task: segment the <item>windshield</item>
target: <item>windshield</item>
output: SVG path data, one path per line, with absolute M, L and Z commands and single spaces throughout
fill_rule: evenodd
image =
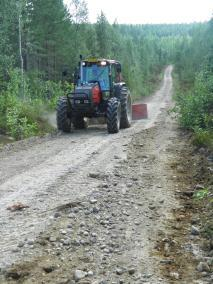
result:
M 88 83 L 94 81 L 99 81 L 100 85 L 102 91 L 107 91 L 110 89 L 109 82 L 109 67 L 107 66 L 98 66 L 97 64 L 93 64 L 90 66 L 84 66 L 83 69 L 83 76 L 82 80 L 83 84 Z

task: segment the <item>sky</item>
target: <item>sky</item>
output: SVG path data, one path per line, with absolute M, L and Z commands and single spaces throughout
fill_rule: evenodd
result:
M 88 3 L 89 17 L 90 22 L 95 22 L 98 16 L 102 10 L 110 23 L 113 23 L 116 19 L 118 23 L 136 24 L 157 23 L 180 23 L 201 22 L 209 20 L 213 14 L 213 0 L 84 0 Z M 65 0 L 65 3 L 69 3 L 71 0 Z

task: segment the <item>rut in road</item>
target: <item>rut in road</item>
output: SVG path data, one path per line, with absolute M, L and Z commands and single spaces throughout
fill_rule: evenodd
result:
M 172 82 L 171 73 L 173 67 L 169 66 L 165 71 L 164 79 L 161 88 L 148 102 L 149 119 L 134 123 L 132 127 L 114 135 L 108 135 L 102 126 L 96 129 L 92 127 L 85 131 L 78 131 L 69 135 L 64 135 L 49 139 L 37 139 L 33 142 L 19 147 L 18 152 L 15 146 L 13 150 L 1 152 L 0 170 L 1 174 L 0 197 L 0 215 L 1 229 L 0 249 L 4 256 L 1 260 L 0 267 L 8 267 L 12 262 L 30 258 L 34 256 L 43 255 L 43 247 L 31 247 L 41 231 L 45 233 L 51 232 L 52 224 L 56 224 L 56 220 L 52 217 L 59 207 L 77 202 L 88 202 L 92 195 L 99 196 L 98 189 L 119 186 L 111 196 L 112 200 L 108 200 L 113 207 L 108 209 L 116 211 L 116 207 L 123 204 L 112 203 L 123 196 L 119 195 L 120 190 L 125 194 L 129 187 L 141 185 L 151 187 L 147 197 L 147 206 L 157 207 L 148 203 L 155 202 L 156 185 L 150 184 L 143 184 L 155 159 L 166 145 L 168 138 L 174 134 L 164 126 L 160 128 L 160 132 L 155 132 L 142 143 L 150 145 L 153 140 L 158 139 L 156 148 L 152 154 L 154 158 L 141 157 L 139 151 L 143 152 L 137 141 L 135 153 L 144 160 L 144 164 L 136 163 L 142 172 L 139 175 L 133 165 L 124 167 L 123 174 L 117 173 L 122 162 L 128 161 L 127 156 L 132 146 L 130 142 L 140 135 L 146 137 L 144 130 L 154 126 L 156 121 L 164 123 L 167 117 L 166 110 L 171 103 Z M 141 250 L 135 263 L 136 267 L 139 258 L 143 255 L 145 263 L 149 261 L 149 246 L 148 241 L 152 234 L 153 225 L 157 230 L 157 223 L 150 221 L 146 229 L 140 228 L 140 237 L 144 235 L 147 240 L 146 248 Z M 128 228 L 124 228 L 125 235 L 129 241 L 124 244 L 124 250 L 129 252 L 125 257 L 132 258 L 138 251 L 128 247 L 128 242 L 133 238 L 135 228 Z M 30 207 L 20 212 L 11 212 L 5 209 L 16 202 L 22 202 Z M 148 212 L 150 209 L 142 206 L 139 216 L 147 216 L 148 220 L 152 220 Z M 139 192 L 137 187 L 132 198 L 133 205 L 137 197 L 143 203 L 143 195 L 138 197 Z M 135 213 L 130 211 L 130 223 L 134 223 Z M 111 198 L 109 192 L 100 193 L 105 198 Z M 172 197 L 168 197 L 168 204 L 173 203 Z M 97 178 L 92 178 L 92 173 L 97 173 Z M 155 176 L 149 177 L 149 181 L 155 180 Z M 85 210 L 90 206 L 85 203 Z M 75 265 L 79 263 L 76 256 Z M 90 231 L 94 224 L 90 223 Z M 163 141 L 161 147 L 161 133 Z M 121 221 L 119 216 L 117 223 Z M 158 213 L 156 219 L 160 218 Z M 23 248 L 19 245 L 23 243 Z M 133 173 L 134 177 L 130 178 Z M 161 190 L 158 194 L 162 194 Z M 164 175 L 160 173 L 165 179 Z

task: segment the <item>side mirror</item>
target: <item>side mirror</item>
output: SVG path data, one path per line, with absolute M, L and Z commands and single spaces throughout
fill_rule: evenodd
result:
M 68 70 L 66 69 L 65 68 L 62 72 L 62 78 L 69 76 L 68 75 Z
M 120 63 L 116 65 L 116 71 L 119 73 L 121 73 L 121 64 Z
M 63 81 L 67 81 L 70 76 L 70 71 L 69 66 L 65 65 L 64 65 L 62 69 L 62 74 L 61 72 L 62 78 Z

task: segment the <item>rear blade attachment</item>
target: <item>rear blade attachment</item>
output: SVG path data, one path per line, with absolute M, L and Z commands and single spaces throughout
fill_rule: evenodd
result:
M 147 104 L 143 103 L 139 103 L 141 104 L 133 104 L 132 107 L 132 119 L 134 120 L 147 119 L 148 117 L 148 111 Z

